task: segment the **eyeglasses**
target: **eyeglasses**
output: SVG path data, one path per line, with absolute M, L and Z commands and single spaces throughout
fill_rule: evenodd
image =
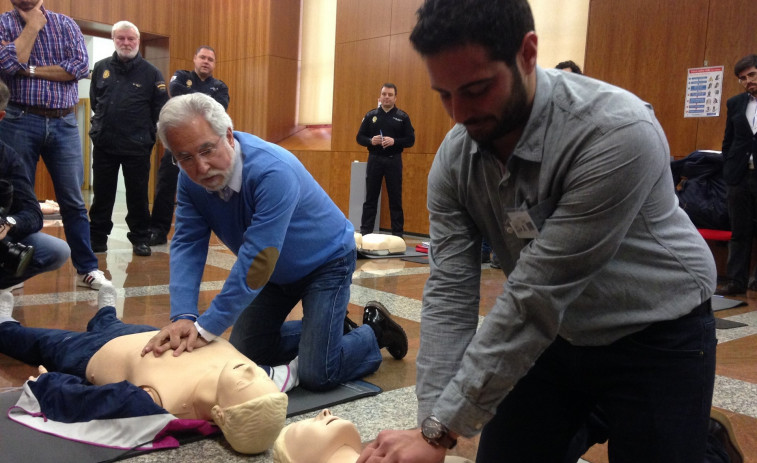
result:
M 184 167 L 194 166 L 198 158 L 200 158 L 206 161 L 214 157 L 219 144 L 224 135 L 221 135 L 218 139 L 215 144 L 207 145 L 196 154 L 196 156 L 189 153 L 177 153 L 172 156 L 172 163 L 175 165 L 180 165 Z
M 757 81 L 757 71 L 753 71 L 746 74 L 738 77 L 738 81 L 743 84 L 747 81 Z

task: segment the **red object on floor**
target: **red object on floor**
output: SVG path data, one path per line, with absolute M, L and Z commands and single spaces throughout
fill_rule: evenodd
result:
M 415 249 L 417 252 L 428 253 L 428 247 L 423 245 L 424 244 L 420 244 L 416 245 Z
M 703 229 L 698 229 L 698 230 L 705 240 L 720 241 L 730 241 L 732 232 L 727 230 Z

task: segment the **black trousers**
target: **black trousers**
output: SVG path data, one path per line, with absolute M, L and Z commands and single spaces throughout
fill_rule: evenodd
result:
M 117 190 L 119 169 L 123 167 L 123 172 L 126 194 L 127 215 L 125 219 L 130 231 L 127 235 L 132 244 L 148 243 L 149 239 L 149 226 L 150 218 L 148 192 L 148 186 L 150 166 L 150 155 L 151 149 L 146 151 L 145 155 L 122 155 L 100 149 L 95 145 L 93 153 L 93 190 L 94 196 L 89 212 L 91 241 L 97 243 L 105 243 L 113 227 L 112 214 Z
M 166 149 L 159 166 L 158 175 L 150 223 L 150 231 L 162 236 L 167 235 L 170 229 L 173 218 L 176 197 L 178 176 L 180 171 L 179 167 L 173 164 L 172 159 L 172 153 Z
M 363 205 L 360 232 L 365 235 L 373 232 L 379 197 L 381 190 L 382 179 L 385 179 L 389 203 L 392 234 L 402 237 L 404 226 L 404 215 L 402 207 L 402 159 L 400 154 L 389 156 L 370 154 L 368 160 L 366 172 L 366 197 Z
M 728 211 L 730 220 L 732 235 L 729 245 L 729 249 L 727 265 L 727 276 L 730 281 L 745 290 L 748 282 L 753 238 L 757 230 L 756 222 L 757 216 L 757 171 L 749 171 L 743 180 L 737 185 L 728 185 L 727 196 Z

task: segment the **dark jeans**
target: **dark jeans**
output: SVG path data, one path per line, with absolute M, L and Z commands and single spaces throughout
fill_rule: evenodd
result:
M 56 371 L 84 378 L 87 364 L 93 355 L 110 340 L 124 335 L 158 330 L 153 326 L 124 324 L 117 318 L 115 308 L 111 307 L 102 307 L 88 323 L 86 332 L 79 332 L 55 329 L 25 327 L 14 321 L 0 324 L 0 352 L 11 357 L 31 365 L 43 365 L 50 371 Z
M 729 185 L 727 197 L 728 210 L 732 234 L 729 244 L 729 249 L 727 265 L 727 276 L 730 281 L 745 290 L 748 282 L 753 238 L 757 229 L 755 222 L 757 217 L 757 171 L 750 171 L 738 185 Z
M 99 149 L 95 146 L 93 154 L 93 200 L 89 211 L 91 240 L 96 243 L 105 243 L 113 227 L 112 214 L 115 202 L 117 189 L 119 168 L 123 166 L 123 172 L 126 195 L 127 214 L 125 219 L 130 231 L 127 235 L 132 244 L 148 243 L 150 217 L 148 193 L 148 188 L 150 165 L 150 150 L 146 150 L 145 155 L 121 155 Z
M 70 249 L 72 263 L 79 274 L 86 274 L 98 268 L 98 261 L 90 246 L 89 222 L 87 218 L 87 210 L 82 196 L 81 187 L 83 179 L 83 164 L 79 131 L 75 112 L 60 118 L 51 118 L 26 113 L 13 104 L 6 107 L 6 116 L 0 123 L 0 139 L 16 151 L 26 169 L 32 185 L 34 185 L 36 168 L 40 157 L 42 158 L 51 178 L 62 218 L 66 241 Z
M 176 197 L 178 175 L 180 171 L 179 167 L 173 164 L 172 159 L 172 153 L 166 150 L 159 167 L 158 176 L 150 223 L 150 230 L 161 236 L 167 235 L 170 230 L 174 212 Z
M 258 364 L 275 365 L 287 363 L 299 354 L 299 376 L 301 385 L 312 390 L 330 390 L 344 382 L 361 378 L 376 371 L 381 364 L 382 358 L 374 332 L 369 326 L 362 326 L 343 336 L 344 320 L 350 296 L 350 287 L 355 266 L 356 250 L 350 254 L 326 263 L 301 280 L 290 284 L 278 285 L 269 282 L 238 318 L 233 327 L 230 341 L 238 350 Z M 301 299 L 304 316 L 301 321 L 285 321 L 286 317 Z
M 560 337 L 548 348 L 498 407 L 495 417 L 483 428 L 477 458 L 478 463 L 554 462 L 561 463 L 573 452 L 574 438 L 594 410 L 602 409 L 608 428 L 610 462 L 636 462 L 683 463 L 700 462 L 704 459 L 714 381 L 716 341 L 714 320 L 708 302 L 705 308 L 700 306 L 690 314 L 675 320 L 656 323 L 639 332 L 625 337 L 607 346 L 586 347 L 574 346 Z
M 378 200 L 381 190 L 382 179 L 385 179 L 390 210 L 392 234 L 402 237 L 404 229 L 404 215 L 402 207 L 402 161 L 401 154 L 390 156 L 385 156 L 370 154 L 368 160 L 366 171 L 366 195 L 363 207 L 360 231 L 363 235 L 373 233 L 378 204 Z

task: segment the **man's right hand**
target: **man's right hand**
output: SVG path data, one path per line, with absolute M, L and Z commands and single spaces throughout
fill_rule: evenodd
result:
M 199 334 L 192 320 L 180 319 L 161 329 L 146 345 L 141 352 L 141 357 L 153 351 L 154 356 L 158 357 L 168 350 L 173 349 L 173 356 L 178 356 L 185 351 L 190 352 L 195 348 L 203 347 L 208 344 Z
M 25 27 L 29 27 L 38 32 L 47 24 L 47 20 L 41 9 L 44 0 L 40 0 L 33 8 L 27 10 L 23 10 L 19 8 L 16 9 L 26 24 Z

